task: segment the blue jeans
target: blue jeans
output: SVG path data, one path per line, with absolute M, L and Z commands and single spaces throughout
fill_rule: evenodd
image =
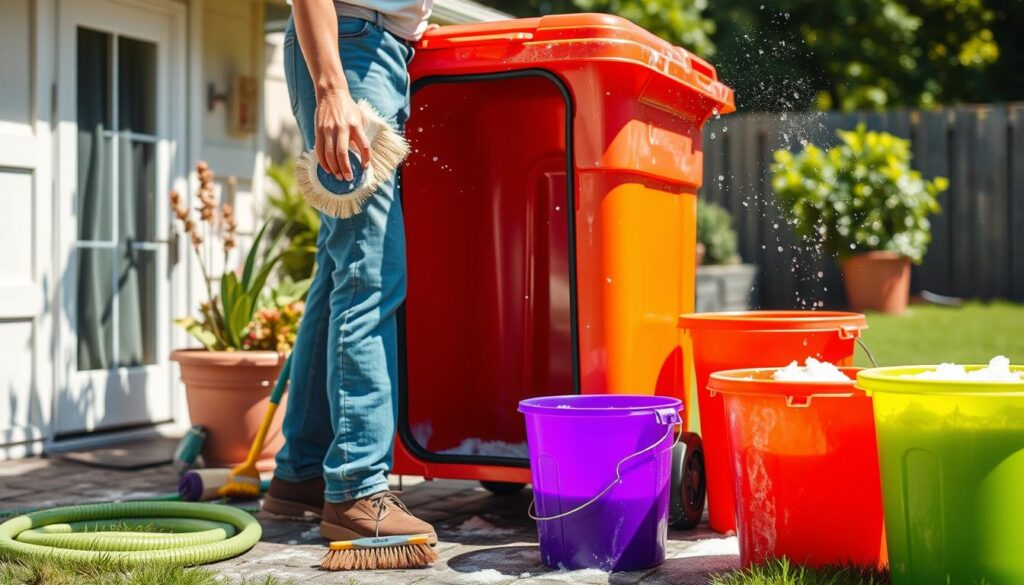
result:
M 398 183 L 394 177 L 369 200 L 365 211 L 346 220 L 322 215 L 317 244 L 317 267 L 294 349 L 286 416 L 283 427 L 286 443 L 277 455 L 276 476 L 289 481 L 305 481 L 324 475 L 326 501 L 341 502 L 364 497 L 387 488 L 397 411 L 397 343 L 396 312 L 406 295 L 406 263 L 404 230 Z M 367 99 L 385 118 L 392 119 L 402 129 L 408 116 L 409 86 L 407 67 L 413 51 L 409 46 L 374 23 L 342 16 L 339 20 L 339 51 L 353 100 Z M 313 148 L 316 101 L 313 83 L 300 49 L 293 24 L 289 23 L 284 40 L 284 63 L 292 108 L 307 148 Z

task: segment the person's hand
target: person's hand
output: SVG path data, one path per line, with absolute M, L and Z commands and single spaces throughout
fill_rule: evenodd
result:
M 340 179 L 353 181 L 353 174 L 348 155 L 350 147 L 355 146 L 365 169 L 370 163 L 370 144 L 364 130 L 364 120 L 361 110 L 346 89 L 331 90 L 319 94 L 315 118 L 315 154 L 320 165 Z

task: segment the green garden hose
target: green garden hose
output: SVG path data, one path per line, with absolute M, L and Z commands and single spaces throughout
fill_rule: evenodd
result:
M 0 552 L 15 558 L 43 559 L 51 557 L 84 562 L 107 560 L 133 565 L 163 562 L 183 566 L 206 564 L 237 556 L 252 548 L 260 539 L 262 530 L 257 520 L 245 511 L 223 505 L 187 502 L 140 501 L 132 502 L 77 505 L 33 512 L 14 517 L 0 525 Z

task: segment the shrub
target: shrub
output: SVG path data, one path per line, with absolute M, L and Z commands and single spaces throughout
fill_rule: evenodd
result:
M 806 238 L 821 239 L 827 247 L 842 257 L 865 251 L 892 251 L 920 264 L 931 239 L 929 215 L 940 211 L 936 196 L 948 187 L 948 181 L 940 176 L 928 181 L 910 167 L 911 153 L 909 141 L 886 133 L 870 132 L 861 124 L 852 131 L 836 131 L 841 143 L 826 151 L 809 143 L 798 155 L 785 150 L 775 151 L 772 186 L 779 199 L 793 216 L 797 233 Z
M 732 218 L 730 213 L 719 205 L 699 199 L 697 209 L 697 241 L 705 246 L 705 264 L 720 264 L 737 263 L 739 259 L 737 254 L 738 242 L 737 233 L 732 227 Z

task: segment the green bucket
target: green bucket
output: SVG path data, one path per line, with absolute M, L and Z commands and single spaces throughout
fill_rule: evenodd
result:
M 986 584 L 1024 583 L 1024 382 L 940 381 L 904 378 L 936 367 L 932 366 L 872 368 L 858 373 L 857 386 L 873 396 L 890 567 L 894 585 Z M 1011 366 L 1012 371 L 1024 371 L 1024 366 Z M 984 366 L 966 366 L 968 371 Z

